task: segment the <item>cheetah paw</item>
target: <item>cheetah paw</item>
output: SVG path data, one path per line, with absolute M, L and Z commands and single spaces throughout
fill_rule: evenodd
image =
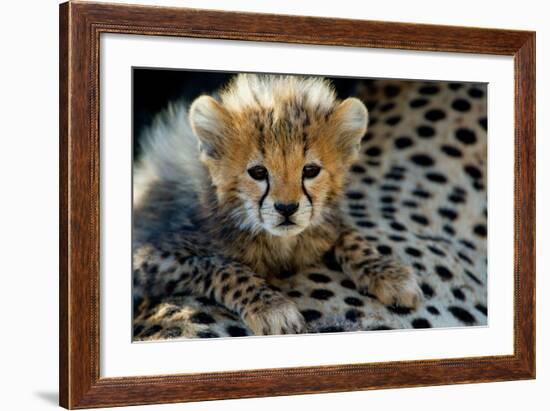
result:
M 382 258 L 373 267 L 365 267 L 363 272 L 358 279 L 358 288 L 360 292 L 373 294 L 383 305 L 395 305 L 410 308 L 416 308 L 422 300 L 422 292 L 415 278 L 411 268 L 400 264 L 394 260 Z
M 270 301 L 268 305 L 260 305 L 253 307 L 243 317 L 246 324 L 255 335 L 269 335 L 292 334 L 303 333 L 307 327 L 304 319 L 297 306 L 292 302 L 283 297 L 278 299 Z

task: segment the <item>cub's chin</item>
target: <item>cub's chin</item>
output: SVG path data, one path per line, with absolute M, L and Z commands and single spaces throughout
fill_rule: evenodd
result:
M 299 225 L 295 223 L 284 222 L 274 226 L 265 227 L 266 231 L 270 233 L 271 235 L 279 237 L 291 237 L 296 235 L 304 231 L 305 227 Z

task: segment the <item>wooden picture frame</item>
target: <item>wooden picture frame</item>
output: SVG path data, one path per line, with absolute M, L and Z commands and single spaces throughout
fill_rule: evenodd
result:
M 412 24 L 197 10 L 192 9 L 68 2 L 60 6 L 60 402 L 66 409 L 268 396 L 512 380 L 535 378 L 535 32 Z M 473 53 L 513 56 L 515 75 L 515 120 L 514 351 L 513 355 L 467 358 L 310 367 L 171 375 L 147 377 L 99 378 L 99 231 L 99 55 L 101 33 L 118 33 L 215 39 L 246 40 L 427 51 Z

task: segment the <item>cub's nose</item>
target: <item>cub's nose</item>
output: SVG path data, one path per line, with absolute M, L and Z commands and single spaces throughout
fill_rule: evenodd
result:
M 278 213 L 285 217 L 289 217 L 295 213 L 298 209 L 300 204 L 296 203 L 290 203 L 286 204 L 280 203 L 275 203 L 274 206 Z

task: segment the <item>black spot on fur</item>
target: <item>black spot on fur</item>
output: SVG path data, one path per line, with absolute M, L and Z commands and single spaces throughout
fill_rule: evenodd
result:
M 458 216 L 457 212 L 453 210 L 445 208 L 439 208 L 438 211 L 439 214 L 444 218 L 448 219 L 452 221 L 456 220 Z
M 136 337 L 142 332 L 144 328 L 143 325 L 137 325 L 137 326 L 133 328 L 133 336 Z
M 484 118 L 480 118 L 479 121 L 478 120 L 480 126 L 485 130 L 487 130 L 487 117 L 482 117 Z
M 458 252 L 457 254 L 459 258 L 468 263 L 471 265 L 473 264 L 473 262 L 467 255 L 462 252 Z
M 212 324 L 216 322 L 214 318 L 208 314 L 203 312 L 199 312 L 194 314 L 189 319 L 191 323 L 200 324 Z
M 453 146 L 449 145 L 442 145 L 441 148 L 442 151 L 450 157 L 457 158 L 462 157 L 462 152 L 457 148 Z
M 417 127 L 416 131 L 420 138 L 430 138 L 434 136 L 435 135 L 435 131 L 433 127 L 425 125 L 424 125 Z
M 358 310 L 354 309 L 351 309 L 346 312 L 345 317 L 348 321 L 355 322 L 357 322 L 359 319 L 360 318 L 364 316 L 364 314 Z
M 395 107 L 395 103 L 391 102 L 390 102 L 381 106 L 379 109 L 382 112 L 387 112 L 391 110 Z
M 397 124 L 401 121 L 401 116 L 396 115 L 394 116 L 388 117 L 385 122 L 389 125 L 392 126 L 396 125 Z
M 431 109 L 425 113 L 425 118 L 430 121 L 435 122 L 439 121 L 445 118 L 446 117 L 445 112 L 439 109 Z
M 427 311 L 430 313 L 434 315 L 440 315 L 440 312 L 436 307 L 432 306 L 427 306 Z
M 365 133 L 365 134 L 362 138 L 361 142 L 364 143 L 365 143 L 371 140 L 374 136 L 372 132 L 369 131 Z
M 433 246 L 429 246 L 427 248 L 435 255 L 440 256 L 444 256 L 447 254 L 441 250 Z
M 280 279 L 287 279 L 292 277 L 296 275 L 296 272 L 292 270 L 288 270 L 284 269 L 277 273 L 277 278 Z
M 369 111 L 373 111 L 376 106 L 378 105 L 378 101 L 373 100 L 369 100 L 364 103 Z
M 308 276 L 310 280 L 311 280 L 318 283 L 327 283 L 331 282 L 331 278 L 323 274 L 317 273 L 313 273 Z
M 456 306 L 450 306 L 452 307 L 448 307 L 448 311 L 457 319 L 463 323 L 469 325 L 476 323 L 475 317 L 473 317 L 471 313 L 470 313 L 466 310 L 460 307 Z
M 166 294 L 170 295 L 171 294 L 173 293 L 178 283 L 179 282 L 175 280 L 171 280 L 166 283 L 165 290 Z
M 415 196 L 421 198 L 426 199 L 431 197 L 431 194 L 425 190 L 417 189 L 412 192 L 412 194 Z
M 487 316 L 487 307 L 484 305 L 479 303 L 475 305 L 475 308 L 484 315 Z
M 428 102 L 428 100 L 424 98 L 417 98 L 413 100 L 409 102 L 409 104 L 411 108 L 419 108 L 425 106 Z
M 151 264 L 153 265 L 147 266 L 146 270 L 148 274 L 153 275 L 157 274 L 158 272 L 158 266 L 155 264 Z
M 361 227 L 370 228 L 376 227 L 376 223 L 375 223 L 371 221 L 366 220 L 364 221 L 357 221 L 356 224 Z
M 308 322 L 314 321 L 322 317 L 322 315 L 320 311 L 309 309 L 311 310 L 305 310 L 301 311 L 301 313 L 307 323 Z
M 390 306 L 386 306 L 386 308 L 391 312 L 400 315 L 406 315 L 411 313 L 411 309 L 407 307 L 401 306 L 394 305 Z
M 384 93 L 386 97 L 391 98 L 395 97 L 400 93 L 400 89 L 398 86 L 392 85 L 386 85 L 384 88 Z
M 429 224 L 429 220 L 424 216 L 417 214 L 412 214 L 410 217 L 413 221 L 419 224 L 426 226 Z
M 345 303 L 351 306 L 355 307 L 359 307 L 364 305 L 363 301 L 360 300 L 360 299 L 353 297 L 346 297 L 344 300 Z
M 438 93 L 440 88 L 434 85 L 426 85 L 421 87 L 420 87 L 418 91 L 420 94 L 427 95 L 433 95 Z
M 418 329 L 425 328 L 430 328 L 432 327 L 430 323 L 427 319 L 421 318 L 416 318 L 418 319 L 414 319 L 411 323 L 413 327 L 414 328 Z
M 478 191 L 484 190 L 484 186 L 480 181 L 476 180 L 475 180 L 472 185 L 474 188 L 475 189 Z
M 440 173 L 434 172 L 428 172 L 430 173 L 426 173 L 426 178 L 430 181 L 436 183 L 443 184 L 447 182 L 447 177 L 444 175 Z
M 366 184 L 369 185 L 373 184 L 376 181 L 371 177 L 366 177 L 361 180 L 361 181 Z
M 247 330 L 241 327 L 232 325 L 234 326 L 228 326 L 226 329 L 227 333 L 231 336 L 234 337 L 247 336 L 248 334 Z
M 467 270 L 464 270 L 465 274 L 476 283 L 480 285 L 482 285 L 482 283 L 478 277 L 474 275 L 471 271 Z
M 414 268 L 418 271 L 425 271 L 426 269 L 426 267 L 422 264 L 418 262 L 416 262 L 412 264 L 413 268 Z
M 430 285 L 426 283 L 422 283 L 421 286 L 422 291 L 425 297 L 429 299 L 430 298 L 432 298 L 434 294 L 434 290 L 433 289 Z
M 467 100 L 460 98 L 458 98 L 454 100 L 451 107 L 457 111 L 462 112 L 470 111 L 471 105 Z
M 382 151 L 379 147 L 375 146 L 371 146 L 373 147 L 368 148 L 365 152 L 366 155 L 372 157 L 379 157 L 382 152 Z
M 355 290 L 356 288 L 355 283 L 352 281 L 348 279 L 345 279 L 340 282 L 341 286 L 348 289 Z
M 396 181 L 400 181 L 404 179 L 403 175 L 399 173 L 390 173 L 392 172 L 388 173 L 384 176 L 387 179 Z
M 216 333 L 211 331 L 201 331 L 197 333 L 197 337 L 202 338 L 217 338 L 220 336 Z
M 433 166 L 435 163 L 433 159 L 429 156 L 425 154 L 415 154 L 410 157 L 410 160 L 415 164 L 424 167 L 426 167 Z
M 410 137 L 404 136 L 400 137 L 399 137 L 395 140 L 394 144 L 397 149 L 404 149 L 409 147 L 413 145 L 413 141 Z
M 487 235 L 486 225 L 479 224 L 474 226 L 473 230 L 475 234 L 481 237 L 486 237 Z
M 476 143 L 477 139 L 476 135 L 475 134 L 471 129 L 465 128 L 460 128 L 455 131 L 455 136 L 457 140 L 466 145 L 471 145 Z
M 383 255 L 388 255 L 392 253 L 392 248 L 386 245 L 378 245 L 377 248 L 378 252 Z
M 447 267 L 440 265 L 439 265 L 435 267 L 436 272 L 442 280 L 447 281 L 453 278 L 453 274 L 452 273 Z
M 407 231 L 407 226 L 406 228 L 403 224 L 396 222 L 398 221 L 392 221 L 390 225 L 390 227 L 396 231 Z
M 480 169 L 478 167 L 471 165 L 466 165 L 464 168 L 465 172 L 471 177 L 474 179 L 478 179 L 482 177 L 482 173 Z
M 450 194 L 448 197 L 449 201 L 455 203 L 465 203 L 465 198 L 461 195 L 454 194 Z
M 342 268 L 336 259 L 335 254 L 334 248 L 332 248 L 323 255 L 323 262 L 327 268 L 333 271 L 337 271 L 341 272 Z
M 296 290 L 292 290 L 287 293 L 288 296 L 294 298 L 298 298 L 302 296 L 302 293 Z
M 162 330 L 162 327 L 159 325 L 153 325 L 141 333 L 140 337 L 150 337 Z
M 483 97 L 484 93 L 483 91 L 478 88 L 473 87 L 475 88 L 470 88 L 468 91 L 469 96 L 473 98 L 479 98 Z
M 351 172 L 359 174 L 364 173 L 366 171 L 365 167 L 364 167 L 360 165 L 353 165 L 350 170 Z
M 331 298 L 335 294 L 331 291 L 326 289 L 316 289 L 311 292 L 310 296 L 313 298 L 320 300 L 327 300 Z
M 444 225 L 443 228 L 444 231 L 448 234 L 452 236 L 455 235 L 455 231 L 453 227 L 449 225 Z
M 410 200 L 404 200 L 402 203 L 403 206 L 410 208 L 416 208 L 418 207 L 418 203 L 414 201 Z
M 405 252 L 409 255 L 413 257 L 417 258 L 422 256 L 422 252 L 419 250 L 413 247 L 407 247 L 406 249 L 405 247 Z
M 400 187 L 394 185 L 386 184 L 385 184 L 380 186 L 380 190 L 382 191 L 391 192 L 398 192 L 401 190 Z
M 456 298 L 459 300 L 464 301 L 466 297 L 462 290 L 458 288 L 453 288 L 452 291 L 453 294 L 455 298 Z
M 363 199 L 364 197 L 363 193 L 354 191 L 348 191 L 346 194 L 347 198 L 354 200 L 356 200 Z

